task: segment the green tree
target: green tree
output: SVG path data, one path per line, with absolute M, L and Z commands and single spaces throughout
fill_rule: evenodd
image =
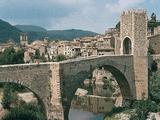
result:
M 131 115 L 131 116 L 130 120 L 146 120 L 146 118 L 149 112 L 157 112 L 157 106 L 155 102 L 150 100 L 143 100 L 139 101 L 136 101 L 134 102 L 132 107 L 136 110 L 136 113 Z
M 66 56 L 62 54 L 60 54 L 56 56 L 56 62 L 57 62 L 61 61 L 66 60 Z
M 116 25 L 116 28 L 119 32 L 120 30 L 120 20 Z
M 42 56 L 40 58 L 42 62 L 46 62 L 47 60 L 44 53 L 43 55 L 42 53 Z
M 43 114 L 41 110 L 41 107 L 39 105 L 35 104 L 24 104 L 24 105 L 16 107 L 12 109 L 11 110 L 8 114 L 6 114 L 2 120 L 43 120 L 45 119 Z
M 158 66 L 156 61 L 154 60 L 151 65 L 151 70 L 152 72 L 156 72 L 158 70 Z
M 36 49 L 34 57 L 34 59 L 40 59 L 41 55 L 40 57 L 40 53 L 39 49 Z
M 155 54 L 155 53 L 154 49 L 150 46 L 149 45 L 148 52 L 150 54 Z
M 13 57 L 13 62 L 11 63 L 17 64 L 24 63 L 24 51 L 25 50 L 21 49 L 16 52 L 15 53 Z
M 10 84 L 8 83 L 4 85 L 4 90 L 3 94 L 2 105 L 4 109 L 10 109 L 11 101 L 12 97 L 11 99 L 11 93 Z
M 156 15 L 157 14 L 153 13 L 151 15 L 151 21 L 156 22 L 157 20 L 156 19 Z
M 152 101 L 153 99 L 156 103 L 160 103 L 160 71 L 156 71 L 158 72 L 153 72 L 152 75 L 149 80 L 149 95 L 151 98 Z
M 12 48 L 6 48 L 3 53 L 0 54 L 0 63 L 1 65 L 6 64 L 15 64 L 24 63 L 23 59 L 24 57 L 24 50 L 23 49 L 19 50 L 16 52 L 14 48 L 10 47 Z

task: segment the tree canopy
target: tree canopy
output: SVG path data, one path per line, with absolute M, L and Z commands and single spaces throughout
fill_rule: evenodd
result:
M 24 57 L 24 50 L 20 49 L 22 50 L 18 50 L 17 53 L 14 48 L 6 48 L 3 53 L 0 54 L 0 65 L 9 64 L 17 64 L 24 63 L 24 59 L 23 61 Z

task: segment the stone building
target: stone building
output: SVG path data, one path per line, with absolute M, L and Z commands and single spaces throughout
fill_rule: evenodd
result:
M 27 46 L 28 44 L 28 37 L 26 33 L 21 33 L 20 36 L 20 45 L 23 46 Z
M 70 58 L 80 56 L 80 52 L 81 48 L 78 46 L 73 46 L 72 44 L 70 45 L 66 45 L 65 48 L 64 55 Z
M 47 48 L 47 51 L 50 59 L 52 59 L 58 55 L 58 43 L 54 41 L 53 41 L 50 43 L 49 44 Z
M 154 28 L 154 32 L 151 36 L 151 34 L 148 34 L 149 47 L 152 51 L 153 53 L 151 54 L 160 54 L 160 47 L 159 49 L 160 43 L 160 26 Z
M 39 50 L 40 56 L 44 56 L 46 59 L 47 61 L 48 59 L 48 53 L 47 49 L 48 45 L 48 42 L 39 40 L 37 40 L 33 42 L 26 47 L 25 48 L 24 57 L 24 61 L 25 63 L 34 62 L 34 60 L 32 59 L 35 54 L 36 50 Z
M 31 47 L 27 47 L 25 50 L 24 55 L 24 62 L 27 63 L 33 62 L 32 59 L 33 56 L 35 55 L 36 49 Z
M 149 47 L 152 51 L 152 54 L 160 54 L 160 46 L 159 48 L 160 44 L 160 32 L 159 34 L 153 35 L 148 37 L 149 43 Z
M 103 47 L 99 47 L 97 50 L 97 54 L 98 56 L 103 55 L 111 55 L 115 54 L 114 49 L 114 48 L 107 46 L 109 47 L 101 46 Z
M 58 43 L 57 49 L 57 53 L 58 55 L 61 54 L 65 55 L 66 57 L 71 58 L 76 56 L 80 56 L 80 52 L 81 48 L 80 48 L 79 44 L 78 44 L 74 42 L 74 43 L 67 41 L 62 41 Z
M 149 48 L 147 37 L 147 24 L 148 20 L 147 18 L 147 14 L 146 10 L 140 9 L 136 9 L 138 10 L 132 10 L 124 11 L 121 16 L 120 25 L 120 54 L 123 55 L 133 55 L 134 67 L 135 80 L 136 90 L 137 99 L 142 99 L 142 97 L 147 98 L 148 96 L 148 46 Z M 146 75 L 144 76 L 142 78 L 142 75 Z
M 160 34 L 160 26 L 158 26 L 154 28 L 154 35 Z

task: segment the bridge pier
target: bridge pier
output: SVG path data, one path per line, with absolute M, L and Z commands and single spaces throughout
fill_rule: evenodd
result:
M 52 106 L 52 104 L 48 110 L 47 120 L 64 120 L 64 116 L 63 109 L 61 106 Z

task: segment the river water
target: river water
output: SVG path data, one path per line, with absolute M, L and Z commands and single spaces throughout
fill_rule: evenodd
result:
M 87 112 L 82 110 L 74 109 L 70 109 L 69 116 L 69 120 L 103 120 L 104 116 L 104 114 L 100 114 L 96 115 L 90 112 Z

